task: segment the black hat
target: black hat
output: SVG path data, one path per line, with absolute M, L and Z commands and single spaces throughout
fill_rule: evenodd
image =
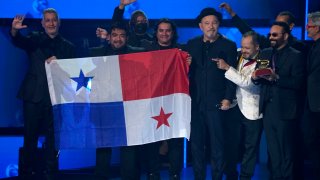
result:
M 197 17 L 196 19 L 198 24 L 199 23 L 200 23 L 203 17 L 207 16 L 212 15 L 216 16 L 219 22 L 223 21 L 222 20 L 222 14 L 214 9 L 215 8 L 211 8 L 207 7 L 209 8 L 204 8 Z

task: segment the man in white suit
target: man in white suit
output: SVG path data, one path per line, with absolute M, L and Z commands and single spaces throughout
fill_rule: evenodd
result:
M 225 77 L 237 85 L 236 95 L 239 108 L 241 112 L 241 119 L 241 127 L 244 133 L 244 141 L 245 151 L 241 163 L 240 180 L 251 179 L 253 175 L 256 161 L 257 153 L 261 137 L 262 127 L 263 127 L 261 118 L 263 116 L 259 112 L 260 87 L 252 82 L 251 77 L 252 73 L 255 69 L 256 65 L 256 59 L 258 58 L 259 50 L 258 37 L 255 32 L 250 31 L 244 34 L 242 38 L 241 45 L 241 52 L 238 57 L 238 65 L 236 69 L 229 65 L 222 59 L 212 59 L 216 62 L 219 69 L 226 70 Z

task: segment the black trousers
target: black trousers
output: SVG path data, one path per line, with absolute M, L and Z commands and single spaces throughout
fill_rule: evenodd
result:
M 182 138 L 175 138 L 167 140 L 168 146 L 168 153 L 170 166 L 169 169 L 169 175 L 172 176 L 176 175 L 180 176 L 183 164 L 183 143 L 184 139 Z
M 312 163 L 312 175 L 314 179 L 320 179 L 320 112 L 312 112 L 308 106 L 306 105 L 304 117 L 302 126 L 304 138 L 304 143 L 306 146 L 307 151 L 309 155 L 309 158 Z
M 147 176 L 153 177 L 153 179 L 157 179 L 160 178 L 160 162 L 159 153 L 159 149 L 161 142 L 153 142 L 155 143 L 150 143 L 142 145 L 142 148 L 144 152 L 145 157 L 142 157 L 144 160 L 146 168 Z
M 126 180 L 139 180 L 140 178 L 140 158 L 139 156 L 140 146 L 123 146 L 125 147 L 120 147 L 120 167 L 121 179 Z M 99 177 L 106 179 L 110 179 L 110 164 L 112 152 L 112 148 L 97 148 L 96 151 L 96 161 L 95 174 Z
M 169 175 L 170 177 L 174 176 L 179 177 L 182 170 L 183 162 L 183 143 L 184 139 L 182 138 L 175 138 L 166 140 L 168 144 L 169 169 Z M 157 176 L 160 176 L 160 170 L 161 164 L 159 156 L 159 149 L 161 145 L 162 141 L 161 142 L 157 142 L 144 145 L 143 145 L 146 150 L 147 173 L 149 174 L 153 174 Z
M 271 178 L 274 179 L 287 179 L 285 180 L 293 179 L 294 152 L 294 134 L 297 126 L 296 125 L 297 122 L 296 119 L 284 120 L 281 118 L 281 114 L 279 106 L 274 101 L 270 101 L 265 104 L 265 108 L 263 112 L 264 117 L 263 118 L 263 124 L 266 136 L 268 150 L 270 161 L 271 169 Z
M 241 115 L 242 115 L 237 105 L 236 107 L 232 108 L 227 111 L 225 123 L 225 154 L 225 160 L 226 164 L 225 169 L 226 180 L 238 180 L 238 177 L 237 164 L 239 161 L 240 151 L 241 127 Z
M 46 166 L 45 168 L 48 173 L 52 173 L 57 171 L 57 154 L 55 149 L 55 145 L 53 120 L 53 116 L 52 107 L 49 99 L 45 99 L 38 103 L 36 103 L 25 101 L 23 102 L 24 124 L 24 144 L 23 142 L 24 153 L 22 154 L 21 167 L 22 165 L 20 172 L 27 174 L 32 173 L 35 169 L 36 155 L 37 149 L 38 139 L 41 134 L 45 134 L 45 140 L 44 149 L 45 159 L 44 159 Z
M 241 118 L 241 125 L 243 133 L 244 139 L 244 151 L 241 163 L 240 178 L 242 180 L 251 180 L 252 176 L 253 176 L 257 159 L 257 153 L 259 148 L 261 137 L 263 125 L 263 123 L 262 119 L 254 120 L 250 120 L 246 118 L 242 115 Z
M 225 119 L 225 111 L 218 110 L 206 111 L 201 111 L 193 109 L 191 113 L 192 118 L 191 121 L 191 144 L 192 162 L 194 173 L 194 177 L 198 180 L 202 180 L 206 178 L 206 165 L 207 159 L 206 155 L 205 150 L 206 139 L 208 138 L 210 146 L 210 158 L 212 170 L 212 179 L 217 180 L 221 180 L 223 175 L 224 165 L 225 167 L 224 156 L 224 137 L 223 133 L 224 129 L 223 123 Z M 208 132 L 209 137 L 205 137 Z

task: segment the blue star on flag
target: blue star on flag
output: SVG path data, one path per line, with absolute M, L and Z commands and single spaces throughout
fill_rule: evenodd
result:
M 77 81 L 77 87 L 76 91 L 78 91 L 81 87 L 85 87 L 86 89 L 91 90 L 91 87 L 88 86 L 88 83 L 95 77 L 93 76 L 89 77 L 85 77 L 82 70 L 80 68 L 80 72 L 79 77 L 71 77 L 71 79 L 75 81 L 76 83 Z

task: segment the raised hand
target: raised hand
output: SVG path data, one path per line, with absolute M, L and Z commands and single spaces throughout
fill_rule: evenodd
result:
M 105 29 L 101 28 L 97 28 L 96 33 L 97 37 L 104 40 L 109 40 L 109 36 L 107 31 Z
M 120 0 L 119 10 L 120 9 L 124 9 L 124 7 L 135 2 L 137 0 Z
M 219 8 L 224 9 L 226 10 L 231 17 L 235 16 L 236 14 L 228 3 L 223 2 L 223 4 L 222 2 L 219 6 Z
M 16 15 L 13 20 L 12 25 L 12 29 L 17 30 L 23 29 L 28 27 L 26 25 L 22 25 L 24 18 L 24 16 L 22 15 Z

